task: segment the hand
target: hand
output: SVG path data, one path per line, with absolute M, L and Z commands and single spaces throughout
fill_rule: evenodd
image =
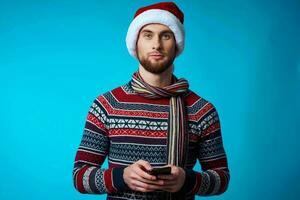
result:
M 156 190 L 160 189 L 163 182 L 162 180 L 157 180 L 156 176 L 148 174 L 147 171 L 152 169 L 152 168 L 149 162 L 142 160 L 140 160 L 130 165 L 124 169 L 123 178 L 125 182 L 128 186 L 131 189 L 135 191 L 146 192 L 152 192 Z
M 180 190 L 184 184 L 186 176 L 183 168 L 172 165 L 167 165 L 171 167 L 171 174 L 169 175 L 159 175 L 157 176 L 158 180 L 162 180 L 163 181 L 163 185 L 159 188 L 162 190 L 170 192 L 176 192 Z

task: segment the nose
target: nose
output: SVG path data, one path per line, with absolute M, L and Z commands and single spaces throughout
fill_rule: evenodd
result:
M 153 38 L 153 45 L 152 49 L 155 50 L 160 50 L 161 48 L 161 41 L 159 37 L 157 36 Z

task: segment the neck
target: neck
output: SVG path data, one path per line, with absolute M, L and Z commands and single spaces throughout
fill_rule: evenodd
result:
M 139 65 L 139 72 L 144 81 L 150 85 L 155 87 L 159 87 L 161 88 L 166 86 L 171 85 L 172 81 L 173 67 L 173 65 L 171 66 L 166 70 L 160 74 L 155 74 L 150 72 L 146 70 L 145 69 L 142 65 Z

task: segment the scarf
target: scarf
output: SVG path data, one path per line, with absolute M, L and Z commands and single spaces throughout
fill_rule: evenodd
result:
M 186 161 L 186 154 L 188 142 L 187 125 L 186 106 L 185 108 L 184 97 L 188 91 L 189 85 L 187 80 L 183 79 L 177 79 L 173 74 L 172 79 L 172 84 L 162 88 L 152 86 L 146 83 L 140 75 L 139 72 L 135 72 L 132 77 L 131 85 L 135 92 L 144 97 L 153 99 L 164 98 L 170 98 L 170 107 L 168 121 L 167 149 L 168 153 L 168 164 L 170 164 L 184 168 Z

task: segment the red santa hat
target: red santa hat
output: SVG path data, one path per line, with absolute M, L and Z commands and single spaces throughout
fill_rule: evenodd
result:
M 183 23 L 184 19 L 184 15 L 180 9 L 179 9 L 175 3 L 171 2 L 163 2 L 159 3 L 140 8 L 135 12 L 134 18 L 129 27 L 126 38 L 126 44 L 129 52 L 133 57 L 137 57 L 136 50 L 136 44 L 139 32 L 143 26 L 153 23 L 157 23 L 165 25 L 169 27 L 174 34 L 176 42 L 177 50 L 176 57 L 183 51 L 184 45 L 184 28 Z

